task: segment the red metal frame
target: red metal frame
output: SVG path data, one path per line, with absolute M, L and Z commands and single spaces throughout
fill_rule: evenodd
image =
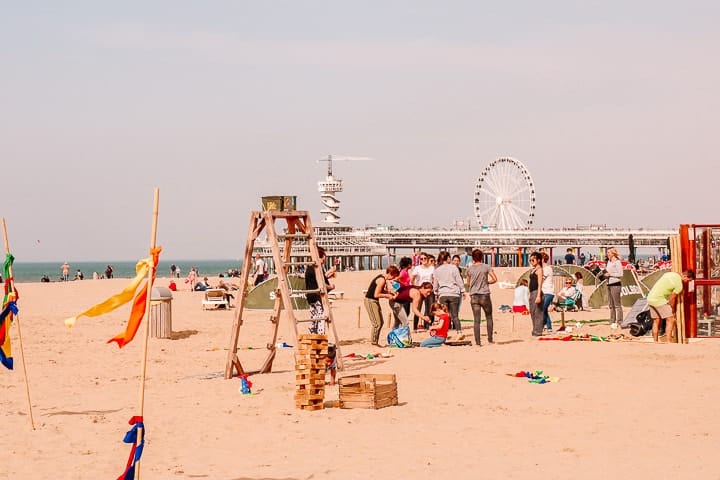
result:
M 701 278 L 695 279 L 695 287 L 692 292 L 685 290 L 683 294 L 685 319 L 685 332 L 687 338 L 697 338 L 697 286 L 708 287 L 703 289 L 703 304 L 708 306 L 712 303 L 710 286 L 720 286 L 720 279 L 711 279 L 711 238 L 709 229 L 713 228 L 720 229 L 720 224 L 682 224 L 679 228 L 681 248 L 681 270 L 691 269 L 696 271 L 696 276 Z M 698 266 L 698 244 L 702 247 L 704 254 L 702 258 L 702 264 Z

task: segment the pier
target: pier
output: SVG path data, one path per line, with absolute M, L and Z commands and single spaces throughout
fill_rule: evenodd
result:
M 534 250 L 545 249 L 551 257 L 557 252 L 557 258 L 563 257 L 567 248 L 573 248 L 576 257 L 581 253 L 603 255 L 606 248 L 613 246 L 627 249 L 631 234 L 635 247 L 652 248 L 665 252 L 669 236 L 677 234 L 677 230 L 657 230 L 641 228 L 610 228 L 603 226 L 553 229 L 513 230 L 504 231 L 461 229 L 402 229 L 391 227 L 360 228 L 333 224 L 321 224 L 314 227 L 318 244 L 326 250 L 329 262 L 341 269 L 351 268 L 360 270 L 384 268 L 387 263 L 396 263 L 399 257 L 422 251 L 432 253 L 443 250 L 460 253 L 468 253 L 475 248 L 480 248 L 486 255 L 486 262 L 494 266 L 528 266 L 528 255 Z M 260 243 L 258 251 L 264 256 L 269 256 L 270 250 Z M 294 254 L 300 256 L 304 254 L 301 246 Z

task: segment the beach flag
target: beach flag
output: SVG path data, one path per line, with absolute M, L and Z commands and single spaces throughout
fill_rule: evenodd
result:
M 133 305 L 126 330 L 109 340 L 108 343 L 116 342 L 120 348 L 133 340 L 145 313 L 148 290 L 147 274 L 151 271 L 151 284 L 154 283 L 161 247 L 151 249 L 151 256 L 138 261 L 136 265 L 136 275 L 122 291 L 110 297 L 104 301 L 75 316 L 65 320 L 66 326 L 70 327 L 74 326 L 78 318 L 82 316 L 95 317 L 108 313 L 133 300 Z
M 4 295 L 2 305 L 2 309 L 0 312 L 0 363 L 8 369 L 13 370 L 13 360 L 11 352 L 11 344 L 9 332 L 13 316 L 18 314 L 17 302 L 18 298 L 17 292 L 14 287 L 14 280 L 10 275 L 11 268 L 14 258 L 12 254 L 7 253 L 3 266 L 3 277 L 5 278 L 4 291 Z
M 144 446 L 144 442 L 145 430 L 142 416 L 134 416 L 129 420 L 129 424 L 133 427 L 125 435 L 123 442 L 132 444 L 132 446 L 125 470 L 116 480 L 134 480 L 135 476 L 135 468 L 136 464 L 141 458 Z M 138 431 L 140 431 L 140 440 L 138 443 Z

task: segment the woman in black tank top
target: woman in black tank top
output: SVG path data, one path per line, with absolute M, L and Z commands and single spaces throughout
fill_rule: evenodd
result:
M 372 279 L 365 294 L 364 303 L 367 312 L 372 325 L 371 334 L 371 343 L 379 348 L 379 338 L 381 330 L 383 326 L 383 317 L 379 299 L 383 298 L 390 299 L 394 298 L 394 294 L 389 291 L 388 286 L 388 282 L 397 279 L 400 273 L 398 268 L 394 265 L 389 265 L 384 275 L 378 275 Z
M 533 269 L 530 274 L 529 283 L 530 294 L 529 298 L 531 315 L 533 327 L 532 332 L 532 336 L 542 336 L 544 320 L 544 314 L 542 302 L 542 292 L 540 289 L 543 279 L 542 253 L 538 252 L 532 252 L 530 256 L 530 262 Z

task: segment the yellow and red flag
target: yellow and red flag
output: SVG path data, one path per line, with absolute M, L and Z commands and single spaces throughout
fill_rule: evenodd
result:
M 132 341 L 145 314 L 149 286 L 146 278 L 151 270 L 151 279 L 150 286 L 154 283 L 161 246 L 151 250 L 151 257 L 139 260 L 136 265 L 136 275 L 122 291 L 110 297 L 104 301 L 75 316 L 65 320 L 65 324 L 69 327 L 73 326 L 79 317 L 83 316 L 94 317 L 108 313 L 133 300 L 133 305 L 126 330 L 109 340 L 108 343 L 116 342 L 120 348 Z
M 0 364 L 11 370 L 13 369 L 13 358 L 11 352 L 11 344 L 9 332 L 13 317 L 18 314 L 17 301 L 19 297 L 14 286 L 14 280 L 10 274 L 14 256 L 8 252 L 2 269 L 5 280 L 2 307 L 0 310 Z

